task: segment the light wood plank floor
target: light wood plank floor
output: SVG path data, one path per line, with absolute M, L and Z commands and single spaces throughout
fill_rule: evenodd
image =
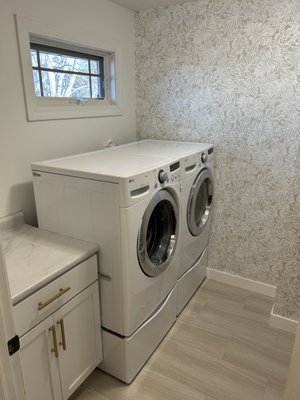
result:
M 293 344 L 294 336 L 269 327 L 268 323 L 273 299 L 211 280 L 207 280 L 194 296 L 162 343 L 130 386 L 124 384 L 97 369 L 72 396 L 70 400 L 204 400 L 282 400 L 283 393 Z

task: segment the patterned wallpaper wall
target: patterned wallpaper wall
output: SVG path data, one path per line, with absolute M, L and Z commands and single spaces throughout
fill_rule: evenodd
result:
M 300 308 L 300 46 L 300 1 L 295 0 L 200 0 L 177 5 L 142 11 L 136 14 L 136 25 L 137 129 L 140 138 L 213 142 L 216 147 L 216 188 L 214 221 L 209 254 L 209 267 L 278 286 L 275 313 L 296 319 Z

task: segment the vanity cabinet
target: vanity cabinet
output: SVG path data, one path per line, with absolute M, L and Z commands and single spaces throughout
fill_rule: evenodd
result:
M 87 260 L 16 306 L 16 313 L 15 318 L 19 325 L 19 329 L 24 330 L 30 326 L 35 325 L 20 337 L 20 358 L 26 392 L 28 400 L 64 400 L 68 398 L 97 366 L 102 359 L 98 278 L 97 271 L 96 256 Z M 20 314 L 26 310 L 30 320 L 20 318 Z M 54 294 L 49 297 L 50 292 Z

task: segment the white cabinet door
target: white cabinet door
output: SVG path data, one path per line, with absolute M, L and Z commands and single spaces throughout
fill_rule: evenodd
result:
M 20 358 L 26 394 L 28 400 L 62 400 L 60 381 L 59 370 L 57 359 L 58 354 L 53 351 L 55 347 L 55 332 L 53 332 L 53 327 L 56 328 L 53 322 L 53 317 L 50 316 L 26 334 L 20 339 Z
M 57 323 L 57 331 L 60 351 L 59 352 L 59 364 L 63 399 L 67 399 L 95 368 L 101 362 L 102 356 L 99 299 L 99 295 L 98 282 L 96 282 L 78 295 L 53 315 Z
M 66 400 L 88 376 L 102 360 L 102 352 L 98 282 L 96 282 L 84 290 L 57 311 L 20 338 L 20 357 L 26 393 L 28 400 Z

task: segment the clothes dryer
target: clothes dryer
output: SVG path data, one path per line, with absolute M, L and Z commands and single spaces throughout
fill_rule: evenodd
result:
M 121 152 L 116 149 L 107 149 L 100 151 L 32 164 L 32 167 L 38 221 L 41 228 L 98 243 L 100 248 L 100 282 L 103 349 L 103 361 L 100 368 L 127 383 L 131 382 L 176 320 L 176 285 L 179 265 L 178 240 L 180 217 L 180 160 L 168 164 L 163 157 L 153 156 L 142 156 Z
M 182 176 L 182 193 L 181 202 L 182 206 L 181 241 L 181 259 L 179 267 L 178 282 L 177 289 L 178 293 L 177 310 L 177 315 L 181 312 L 199 286 L 206 276 L 207 256 L 207 248 L 209 240 L 210 230 L 212 218 L 212 207 L 214 191 L 213 168 L 213 145 L 208 145 L 201 152 L 188 156 L 181 160 Z

